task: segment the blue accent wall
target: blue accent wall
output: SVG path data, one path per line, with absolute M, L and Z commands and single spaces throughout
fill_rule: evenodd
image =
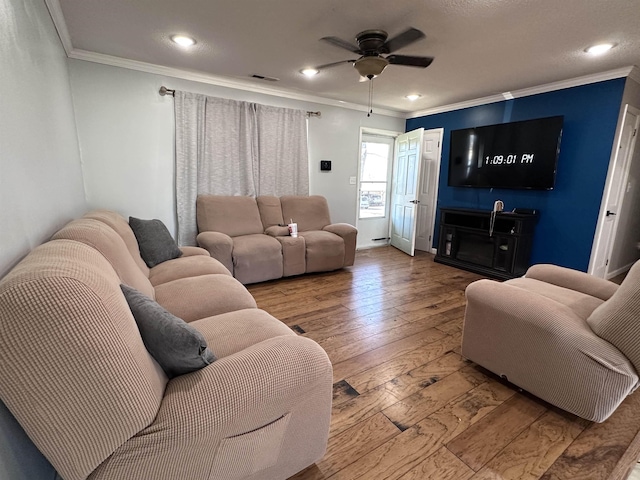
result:
M 502 200 L 507 211 L 517 207 L 536 209 L 539 213 L 530 263 L 551 263 L 585 271 L 587 269 L 621 104 L 625 80 L 621 78 L 592 84 L 454 111 L 411 119 L 406 121 L 406 130 L 444 128 L 441 165 L 437 206 L 491 210 L 495 200 Z M 453 187 L 447 186 L 448 175 L 450 132 L 457 129 L 553 116 L 564 115 L 564 124 L 557 169 L 556 184 L 553 190 L 546 191 Z M 437 247 L 440 215 L 438 211 L 433 245 Z

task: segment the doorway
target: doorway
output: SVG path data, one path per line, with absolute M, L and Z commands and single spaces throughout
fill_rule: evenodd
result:
M 609 173 L 607 179 L 592 251 L 588 272 L 598 277 L 609 279 L 627 270 L 638 257 L 637 243 L 640 238 L 636 238 L 638 227 L 636 209 L 638 201 L 637 184 L 635 179 L 630 179 L 630 172 L 639 172 L 640 154 L 634 154 L 640 125 L 640 110 L 625 104 L 621 130 L 615 144 Z
M 391 245 L 413 256 L 416 249 L 430 252 L 433 241 L 433 237 L 442 141 L 444 129 L 440 128 L 425 131 L 421 128 L 396 137 L 394 171 L 391 201 Z
M 369 130 L 361 130 L 360 155 L 358 170 L 358 192 L 357 221 L 356 226 L 358 230 L 357 248 L 361 249 L 387 245 L 388 241 L 390 204 L 388 200 L 389 196 L 393 161 L 395 137 L 398 135 L 393 132 L 380 132 L 376 133 Z

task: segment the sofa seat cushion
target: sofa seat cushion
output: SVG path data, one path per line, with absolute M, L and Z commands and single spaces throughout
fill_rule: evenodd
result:
M 325 231 L 306 231 L 304 232 L 299 232 L 299 236 L 304 238 L 306 246 L 306 272 L 316 272 L 329 271 L 339 269 L 344 266 L 345 250 L 344 242 L 341 237 L 332 233 Z
M 257 307 L 255 300 L 243 285 L 229 275 L 219 274 L 209 274 L 175 280 L 156 286 L 155 290 L 157 302 L 170 312 L 185 321 L 189 322 L 211 316 L 241 309 Z
M 285 335 L 296 335 L 287 325 L 261 309 L 243 309 L 194 321 L 190 325 L 202 333 L 210 348 L 215 354 L 217 358 L 222 358 L 233 354 L 267 339 Z
M 522 277 L 509 280 L 504 283 L 521 288 L 524 290 L 546 297 L 566 306 L 574 312 L 577 316 L 586 321 L 593 311 L 603 303 L 603 300 L 580 292 L 555 285 L 535 279 Z
M 182 278 L 192 277 L 209 274 L 218 274 L 231 275 L 227 268 L 214 258 L 201 255 L 188 256 L 166 261 L 150 269 L 149 278 L 150 283 L 155 286 Z
M 270 236 L 261 234 L 239 236 L 233 239 L 233 255 L 234 275 L 237 280 L 244 284 L 252 283 L 279 278 L 283 276 L 283 265 L 282 248 L 280 242 Z
M 184 257 L 189 256 L 210 256 L 210 254 L 206 249 L 196 246 L 183 246 L 179 247 L 182 252 L 182 256 Z

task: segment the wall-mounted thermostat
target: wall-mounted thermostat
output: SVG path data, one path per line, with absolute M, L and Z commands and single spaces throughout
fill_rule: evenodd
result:
M 321 160 L 320 163 L 320 170 L 323 171 L 331 171 L 331 161 L 327 160 Z

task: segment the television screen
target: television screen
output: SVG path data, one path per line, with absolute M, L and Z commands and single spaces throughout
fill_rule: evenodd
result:
M 563 116 L 544 118 L 451 131 L 448 185 L 453 186 L 549 190 L 555 186 L 556 169 L 563 124 Z

